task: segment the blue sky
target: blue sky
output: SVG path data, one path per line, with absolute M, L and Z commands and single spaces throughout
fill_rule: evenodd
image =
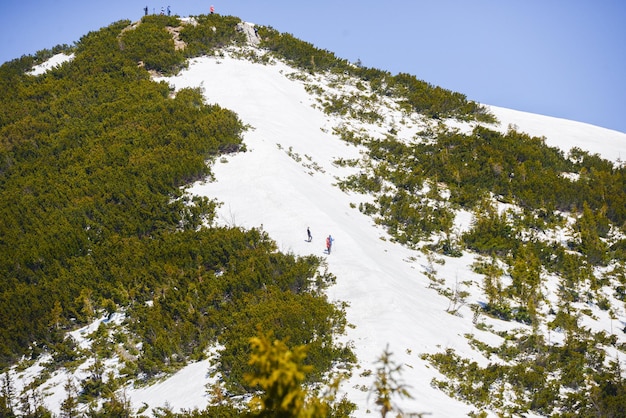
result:
M 432 84 L 465 94 L 470 99 L 483 103 L 589 123 L 626 133 L 626 0 L 396 0 L 380 1 L 358 0 L 323 0 L 304 2 L 290 0 L 91 0 L 87 1 L 57 0 L 23 0 L 6 2 L 0 9 L 0 63 L 60 44 L 72 44 L 85 34 L 122 19 L 139 20 L 145 7 L 158 13 L 169 6 L 173 14 L 184 16 L 208 13 L 213 4 L 217 13 L 236 16 L 246 21 L 273 27 L 351 61 L 359 60 L 366 66 L 387 70 L 394 74 L 401 72 L 409 73 Z

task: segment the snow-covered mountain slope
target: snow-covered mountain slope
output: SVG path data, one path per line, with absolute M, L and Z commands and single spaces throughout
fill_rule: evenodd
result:
M 497 117 L 502 128 L 513 126 L 516 130 L 525 132 L 532 136 L 545 137 L 547 145 L 560 148 L 566 152 L 573 147 L 577 147 L 592 154 L 599 154 L 602 158 L 612 161 L 622 161 L 626 157 L 624 153 L 626 137 L 624 133 L 580 122 L 540 115 L 494 106 L 488 106 L 489 110 Z
M 434 417 L 463 417 L 476 408 L 451 398 L 431 386 L 432 379 L 440 374 L 419 355 L 452 349 L 484 366 L 488 360 L 469 346 L 465 334 L 473 334 L 477 339 L 492 345 L 500 344 L 500 336 L 476 328 L 469 304 L 484 301 L 480 288 L 481 278 L 469 267 L 476 259 L 470 253 L 458 258 L 432 257 L 392 242 L 384 230 L 356 208 L 369 197 L 344 192 L 336 185 L 337 181 L 359 169 L 336 165 L 335 160 L 360 158 L 362 149 L 346 143 L 333 133 L 333 129 L 348 126 L 372 136 L 382 136 L 393 128 L 401 138 L 412 139 L 417 132 L 434 123 L 418 115 L 404 115 L 390 98 L 366 104 L 384 118 L 384 122 L 372 124 L 329 116 L 323 112 L 316 96 L 307 92 L 307 87 L 318 86 L 328 93 L 349 94 L 357 92 L 352 81 L 340 77 L 305 74 L 282 63 L 259 64 L 227 54 L 222 57 L 204 57 L 191 60 L 188 68 L 175 77 L 160 78 L 178 89 L 186 87 L 202 87 L 207 102 L 233 110 L 250 129 L 244 135 L 247 152 L 222 157 L 213 163 L 214 181 L 197 182 L 188 189 L 190 193 L 207 196 L 223 203 L 218 212 L 218 223 L 249 228 L 263 228 L 277 243 L 281 251 L 304 255 L 312 254 L 324 257 L 338 282 L 327 291 L 331 300 L 347 303 L 348 334 L 339 338 L 351 343 L 360 363 L 342 389 L 358 407 L 355 417 L 375 416 L 377 409 L 368 394 L 373 383 L 377 360 L 388 346 L 395 363 L 402 365 L 402 378 L 413 398 L 397 401 L 404 412 L 422 412 Z M 511 125 L 534 136 L 546 136 L 546 144 L 567 150 L 578 147 L 614 161 L 626 154 L 626 134 L 575 122 L 490 106 L 491 110 L 501 123 L 493 128 L 505 131 Z M 205 385 L 210 382 L 208 360 L 188 366 L 168 379 L 149 387 L 127 389 L 126 394 L 135 410 L 169 405 L 174 411 L 204 407 L 208 401 Z M 430 287 L 426 272 L 445 281 L 445 286 L 452 289 L 460 282 L 473 281 L 467 303 L 454 315 L 447 313 L 451 301 Z M 46 406 L 57 413 L 64 394 L 65 374 L 58 372 L 46 384 Z M 595 312 L 594 328 L 612 331 L 612 324 L 606 312 Z M 519 328 L 520 324 L 483 318 L 495 331 Z M 27 383 L 38 372 L 35 367 L 22 373 L 21 385 Z M 79 343 L 98 323 L 73 333 Z M 456 220 L 460 229 L 469 224 L 470 215 L 462 212 Z M 325 239 L 330 234 L 334 239 L 332 254 L 324 254 Z M 623 308 L 615 311 L 621 329 L 626 322 L 626 313 Z M 312 230 L 313 242 L 306 242 L 306 227 Z M 619 341 L 626 342 L 624 334 L 620 332 Z M 78 372 L 89 367 L 89 361 Z
M 384 231 L 355 207 L 364 197 L 343 192 L 333 184 L 352 170 L 332 164 L 337 158 L 357 158 L 359 149 L 342 141 L 332 133 L 332 128 L 348 122 L 326 116 L 305 89 L 307 83 L 325 83 L 321 76 L 289 76 L 298 72 L 281 63 L 264 65 L 227 57 L 217 59 L 206 57 L 193 60 L 185 72 L 166 80 L 178 89 L 185 87 L 202 87 L 207 101 L 234 110 L 244 122 L 252 127 L 244 137 L 248 152 L 223 158 L 214 165 L 215 182 L 203 182 L 193 185 L 189 192 L 216 198 L 224 204 L 219 210 L 220 222 L 247 228 L 262 227 L 276 241 L 282 251 L 325 256 L 331 272 L 337 276 L 337 284 L 330 289 L 329 298 L 348 302 L 347 318 L 354 326 L 345 338 L 352 341 L 361 366 L 344 386 L 349 398 L 358 404 L 357 416 L 367 416 L 368 409 L 375 409 L 364 388 L 369 388 L 373 381 L 366 371 L 375 369 L 376 361 L 387 345 L 398 363 L 403 365 L 403 377 L 414 399 L 400 402 L 403 411 L 432 413 L 434 417 L 462 416 L 471 411 L 472 407 L 451 399 L 431 386 L 431 379 L 438 374 L 418 355 L 453 348 L 460 354 L 483 364 L 487 361 L 469 347 L 463 334 L 470 333 L 491 344 L 499 344 L 494 334 L 477 330 L 472 323 L 472 311 L 467 307 L 461 308 L 457 317 L 445 312 L 450 301 L 428 287 L 429 283 L 423 271 L 434 268 L 451 288 L 456 281 L 479 280 L 469 267 L 474 260 L 470 254 L 457 259 L 445 258 L 445 264 L 434 264 L 423 254 L 390 242 Z M 615 160 L 626 151 L 626 135 L 579 123 L 492 107 L 503 131 L 512 123 L 521 131 L 547 137 L 547 144 L 567 149 L 576 146 Z M 428 122 L 416 115 L 405 117 L 390 103 L 378 110 L 386 118 L 383 124 L 358 126 L 373 136 L 384 133 L 393 125 L 399 128 L 399 137 L 410 136 Z M 331 255 L 323 255 L 324 239 L 329 234 L 335 239 Z M 520 326 L 492 321 L 495 329 Z M 312 243 L 305 242 L 307 226 L 311 228 L 314 238 Z M 477 292 L 467 302 L 481 301 Z M 620 319 L 626 320 L 626 312 L 620 312 Z M 339 88 L 350 89 L 349 82 Z
M 330 299 L 348 302 L 347 318 L 354 327 L 346 338 L 352 341 L 361 365 L 345 389 L 363 414 L 368 408 L 367 392 L 360 389 L 370 387 L 373 379 L 358 377 L 363 371 L 375 369 L 374 363 L 388 345 L 398 363 L 406 365 L 404 377 L 413 388 L 415 400 L 407 404 L 405 410 L 428 412 L 436 411 L 439 416 L 465 415 L 472 408 L 451 400 L 441 392 L 429 387 L 434 372 L 418 357 L 420 353 L 436 351 L 441 347 L 452 347 L 471 357 L 472 353 L 461 336 L 472 329 L 471 314 L 467 313 L 468 321 L 461 321 L 445 312 L 448 300 L 427 289 L 427 280 L 421 273 L 426 262 L 421 255 L 387 241 L 382 230 L 374 226 L 372 220 L 349 205 L 362 199 L 343 192 L 333 184 L 348 173 L 332 164 L 336 158 L 358 158 L 358 148 L 347 145 L 332 133 L 332 127 L 342 122 L 330 118 L 314 106 L 314 98 L 306 92 L 302 82 L 289 79 L 287 75 L 295 71 L 282 64 L 262 65 L 236 59 L 201 58 L 193 61 L 186 72 L 167 80 L 177 88 L 202 86 L 208 101 L 233 110 L 252 128 L 244 137 L 249 151 L 220 160 L 214 167 L 215 182 L 197 183 L 189 192 L 217 198 L 224 203 L 219 212 L 221 222 L 246 228 L 261 227 L 276 241 L 281 251 L 323 256 L 326 235 L 334 238 L 332 253 L 326 257 L 330 271 L 337 276 L 337 283 L 330 291 Z M 307 226 L 311 228 L 314 241 L 305 243 Z M 463 274 L 450 264 L 450 274 Z M 472 261 L 463 259 L 464 264 Z

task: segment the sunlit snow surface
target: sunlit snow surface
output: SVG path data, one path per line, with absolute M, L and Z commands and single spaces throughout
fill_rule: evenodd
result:
M 74 54 L 66 55 L 68 54 L 60 53 L 55 55 L 45 62 L 39 65 L 34 66 L 30 73 L 32 75 L 39 75 L 43 74 L 51 69 L 60 65 L 65 62 L 73 60 Z

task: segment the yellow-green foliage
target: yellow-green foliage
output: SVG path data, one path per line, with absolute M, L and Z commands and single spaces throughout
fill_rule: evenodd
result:
M 216 14 L 211 14 L 194 17 L 196 23 L 184 25 L 181 29 L 180 34 L 180 39 L 187 44 L 185 51 L 185 55 L 189 57 L 204 55 L 211 55 L 220 48 L 233 44 L 243 43 L 245 39 L 245 35 L 241 32 L 236 32 L 236 25 L 242 21 L 239 18 L 231 16 L 223 16 Z
M 338 58 L 330 51 L 318 49 L 311 44 L 300 40 L 289 34 L 280 33 L 269 27 L 260 27 L 259 34 L 263 40 L 262 45 L 278 56 L 282 57 L 298 67 L 310 72 L 321 71 L 349 74 L 369 82 L 375 93 L 383 95 L 391 95 L 403 99 L 406 110 L 418 112 L 433 118 L 439 118 L 452 117 L 465 120 L 473 120 L 494 121 L 493 116 L 489 115 L 483 107 L 472 101 L 468 101 L 465 95 L 434 86 L 409 74 L 399 74 L 393 77 L 389 72 L 350 64 L 347 60 Z M 330 112 L 339 113 L 348 111 L 350 107 L 348 103 L 334 101 L 326 104 L 326 110 Z M 374 112 L 362 116 L 368 116 L 375 120 Z
M 354 405 L 345 399 L 337 400 L 336 395 L 342 377 L 327 383 L 328 387 L 326 393 L 322 395 L 317 392 L 306 388 L 307 376 L 314 368 L 306 363 L 307 354 L 309 347 L 305 345 L 297 345 L 289 348 L 285 340 L 274 339 L 273 334 L 264 334 L 260 332 L 256 336 L 250 339 L 252 350 L 249 361 L 252 371 L 246 375 L 246 381 L 254 388 L 259 390 L 249 403 L 250 410 L 249 415 L 255 417 L 269 417 L 288 418 L 347 417 L 354 409 Z
M 378 221 L 400 242 L 414 244 L 438 231 L 448 233 L 452 225 L 451 208 L 454 204 L 472 211 L 478 207 L 478 215 L 472 229 L 463 236 L 464 244 L 477 252 L 504 255 L 516 248 L 517 232 L 524 228 L 543 229 L 559 222 L 559 211 L 575 211 L 582 208 L 584 212 L 576 226 L 579 238 L 572 246 L 577 249 L 594 265 L 608 263 L 607 245 L 599 238 L 606 238 L 611 224 L 621 228 L 626 222 L 626 190 L 623 186 L 626 179 L 626 168 L 614 167 L 610 162 L 574 149 L 567 158 L 558 148 L 547 146 L 543 138 L 532 137 L 512 130 L 504 134 L 482 127 L 478 127 L 468 134 L 443 129 L 436 134 L 424 133 L 423 141 L 408 143 L 390 134 L 384 139 L 362 138 L 359 143 L 368 148 L 369 165 L 364 165 L 359 173 L 340 181 L 340 187 L 376 196 L 375 202 L 362 205 L 362 211 L 371 215 L 379 215 Z M 486 209 L 483 200 L 494 196 L 503 202 L 520 205 L 525 215 L 515 217 L 515 222 L 507 219 L 508 215 L 495 213 L 494 208 Z M 624 257 L 621 245 L 615 245 L 615 257 Z M 354 139 L 345 132 L 337 132 L 352 143 Z M 579 174 L 579 179 L 572 180 L 563 173 Z M 441 195 L 443 189 L 450 194 L 445 200 Z
M 530 412 L 544 416 L 622 416 L 626 391 L 619 367 L 616 363 L 606 361 L 604 352 L 596 347 L 603 342 L 604 332 L 593 335 L 587 331 L 578 329 L 578 333 L 569 338 L 561 345 L 548 347 L 540 336 L 534 335 L 518 337 L 508 336 L 500 347 L 495 348 L 473 342 L 484 351 L 497 354 L 503 361 L 495 361 L 482 368 L 475 362 L 461 357 L 450 348 L 444 353 L 422 355 L 424 359 L 429 360 L 447 379 L 433 379 L 433 384 L 452 396 L 479 407 L 494 411 L 501 415 L 523 415 Z M 510 364 L 509 359 L 518 359 Z
M 249 362 L 254 371 L 246 376 L 247 382 L 254 387 L 259 387 L 262 392 L 251 400 L 250 406 L 253 411 L 259 410 L 258 416 L 287 417 L 312 417 L 325 415 L 325 408 L 321 405 L 306 405 L 306 390 L 302 387 L 306 374 L 312 370 L 312 366 L 304 364 L 306 356 L 306 347 L 302 345 L 289 349 L 285 343 L 279 340 L 272 340 L 267 336 L 251 338 L 252 351 Z M 318 407 L 322 410 L 310 411 Z
M 383 353 L 377 360 L 378 367 L 376 373 L 376 379 L 372 388 L 372 393 L 375 397 L 374 403 L 380 407 L 381 417 L 385 418 L 388 413 L 395 411 L 399 412 L 398 416 L 402 416 L 402 411 L 394 404 L 394 398 L 412 398 L 408 390 L 408 386 L 401 381 L 401 376 L 402 366 L 395 363 L 392 359 L 392 354 L 387 346 Z
M 120 47 L 129 58 L 136 62 L 142 62 L 146 69 L 161 72 L 172 72 L 183 63 L 183 57 L 182 52 L 176 50 L 174 40 L 171 34 L 166 28 L 166 26 L 173 27 L 180 25 L 179 19 L 164 16 L 153 15 L 144 17 L 140 24 L 134 28 L 126 30 L 120 34 L 119 41 Z

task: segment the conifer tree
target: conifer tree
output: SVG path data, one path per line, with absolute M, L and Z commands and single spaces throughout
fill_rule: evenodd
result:
M 2 378 L 0 398 L 0 416 L 5 417 L 14 417 L 15 415 L 13 407 L 14 397 L 15 396 L 14 391 L 13 383 L 9 372 L 5 372 Z
M 503 273 L 502 269 L 497 264 L 497 257 L 491 257 L 491 263 L 483 265 L 484 280 L 483 289 L 487 298 L 487 304 L 494 306 L 501 306 L 503 299 L 502 285 L 500 277 Z
M 533 250 L 529 245 L 522 245 L 516 253 L 511 271 L 512 283 L 509 289 L 512 296 L 518 299 L 521 305 L 525 308 L 528 313 L 529 317 L 524 319 L 532 322 L 536 321 L 537 305 L 542 296 L 540 291 L 541 279 L 541 262 Z
M 379 366 L 376 372 L 376 380 L 371 390 L 376 397 L 375 404 L 380 407 L 381 417 L 385 418 L 389 412 L 397 411 L 401 417 L 402 412 L 393 402 L 394 397 L 413 399 L 408 390 L 408 386 L 400 380 L 402 366 L 395 363 L 391 358 L 392 354 L 387 346 L 377 362 Z
M 302 386 L 307 373 L 312 372 L 312 367 L 303 363 L 306 357 L 306 346 L 302 345 L 289 349 L 283 341 L 277 340 L 271 341 L 271 336 L 263 335 L 251 338 L 252 352 L 249 363 L 256 370 L 252 373 L 245 376 L 248 383 L 254 386 L 258 385 L 262 390 L 262 394 L 258 395 L 251 400 L 250 406 L 254 416 L 263 417 L 279 417 L 286 418 L 324 416 L 326 412 L 326 405 L 316 403 L 307 405 L 306 400 L 307 392 Z
M 35 389 L 26 389 L 20 398 L 21 409 L 21 413 L 20 417 L 25 418 L 52 418 L 53 416 L 51 412 L 44 406 L 43 397 L 42 393 Z
M 66 392 L 67 396 L 62 402 L 60 406 L 61 418 L 74 418 L 79 416 L 77 394 L 78 390 L 74 382 L 71 377 L 68 377 L 67 381 L 64 387 Z
M 585 202 L 583 205 L 583 211 L 581 216 L 576 223 L 576 229 L 579 235 L 580 241 L 580 246 L 579 248 L 582 254 L 584 254 L 589 262 L 594 265 L 605 264 L 607 259 L 607 246 L 600 238 L 598 224 L 598 220 L 589 205 Z

